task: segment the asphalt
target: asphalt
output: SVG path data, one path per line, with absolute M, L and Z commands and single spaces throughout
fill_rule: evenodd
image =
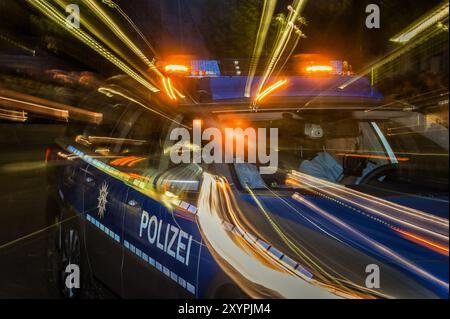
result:
M 12 124 L 0 124 L 0 131 L 1 152 L 0 161 L 0 298 L 59 298 L 58 289 L 52 277 L 52 268 L 49 262 L 48 253 L 48 239 L 56 229 L 50 226 L 46 216 L 46 205 L 49 187 L 46 180 L 45 157 L 45 149 L 64 129 L 64 125 L 45 125 L 27 126 Z

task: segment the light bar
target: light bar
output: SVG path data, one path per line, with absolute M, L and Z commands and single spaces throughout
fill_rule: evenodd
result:
M 306 67 L 306 72 L 310 73 L 319 72 L 329 72 L 333 71 L 333 68 L 331 66 L 323 65 L 314 65 Z
M 184 65 L 170 64 L 171 65 L 166 65 L 164 68 L 166 72 L 182 73 L 186 73 L 190 70 L 189 69 L 188 67 Z

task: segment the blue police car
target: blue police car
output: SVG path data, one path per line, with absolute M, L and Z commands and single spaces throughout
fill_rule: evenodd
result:
M 208 97 L 201 103 L 172 105 L 161 99 L 147 96 L 123 79 L 111 79 L 85 100 L 83 106 L 103 113 L 102 124 L 83 127 L 73 123 L 52 151 L 48 174 L 55 191 L 49 202 L 49 215 L 59 223 L 55 253 L 55 272 L 65 296 L 73 297 L 92 290 L 93 282 L 99 282 L 119 296 L 127 298 L 205 298 L 276 297 L 437 298 L 448 297 L 448 129 L 434 122 L 421 111 L 393 103 L 386 106 L 381 96 L 362 79 L 352 84 L 352 89 L 344 90 L 334 83 L 301 77 L 291 77 L 285 90 L 278 91 L 256 107 L 243 97 L 244 77 L 217 77 L 199 80 L 196 84 L 197 91 Z M 206 141 L 180 143 L 180 131 L 195 135 L 196 124 L 222 132 L 226 128 L 241 128 L 235 132 L 252 134 L 247 129 L 277 129 L 277 147 L 267 147 L 265 155 L 276 152 L 276 163 L 258 156 L 253 162 L 250 155 L 251 143 L 243 142 L 244 159 L 235 157 L 228 161 L 194 161 L 192 155 L 205 149 Z M 81 287 L 68 287 L 66 266 L 73 263 L 80 267 Z M 174 161 L 183 158 L 186 152 L 190 162 Z M 269 166 L 276 168 L 268 174 L 262 171 Z M 275 139 L 274 135 L 266 138 L 267 146 Z M 344 84 L 349 78 L 339 78 Z

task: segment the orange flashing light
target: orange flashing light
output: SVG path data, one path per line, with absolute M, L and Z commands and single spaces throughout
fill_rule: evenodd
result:
M 166 72 L 177 73 L 186 73 L 190 70 L 189 69 L 188 67 L 184 65 L 174 64 L 169 64 L 164 67 L 164 69 Z
M 347 153 L 337 153 L 336 156 L 343 156 L 360 158 L 377 159 L 391 160 L 390 159 L 390 158 L 386 156 L 378 155 L 357 154 Z M 410 159 L 411 158 L 403 157 L 397 157 L 395 158 L 399 161 L 409 161 Z
M 306 67 L 306 72 L 310 73 L 323 72 L 332 72 L 333 70 L 333 68 L 331 66 L 327 65 L 313 65 Z

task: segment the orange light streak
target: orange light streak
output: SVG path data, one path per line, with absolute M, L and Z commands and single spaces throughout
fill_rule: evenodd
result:
M 443 246 L 428 240 L 421 237 L 405 231 L 398 229 L 394 228 L 394 230 L 404 235 L 405 236 L 410 238 L 418 242 L 423 244 L 428 248 L 432 249 L 434 248 L 441 253 L 443 253 L 448 256 L 449 254 L 449 248 L 445 246 Z
M 314 65 L 306 67 L 306 71 L 310 73 L 319 72 L 330 72 L 334 69 L 330 66 L 324 65 Z
M 362 158 L 379 159 L 390 160 L 390 158 L 386 156 L 378 155 L 359 154 L 345 153 L 338 153 L 335 155 L 340 156 L 345 156 L 358 158 Z M 409 161 L 410 159 L 411 158 L 401 157 L 397 157 L 395 158 L 399 161 Z
M 284 80 L 280 80 L 272 85 L 266 89 L 261 93 L 257 95 L 256 99 L 256 103 L 260 101 L 269 94 L 271 93 L 282 86 L 287 83 L 287 80 L 285 78 Z

